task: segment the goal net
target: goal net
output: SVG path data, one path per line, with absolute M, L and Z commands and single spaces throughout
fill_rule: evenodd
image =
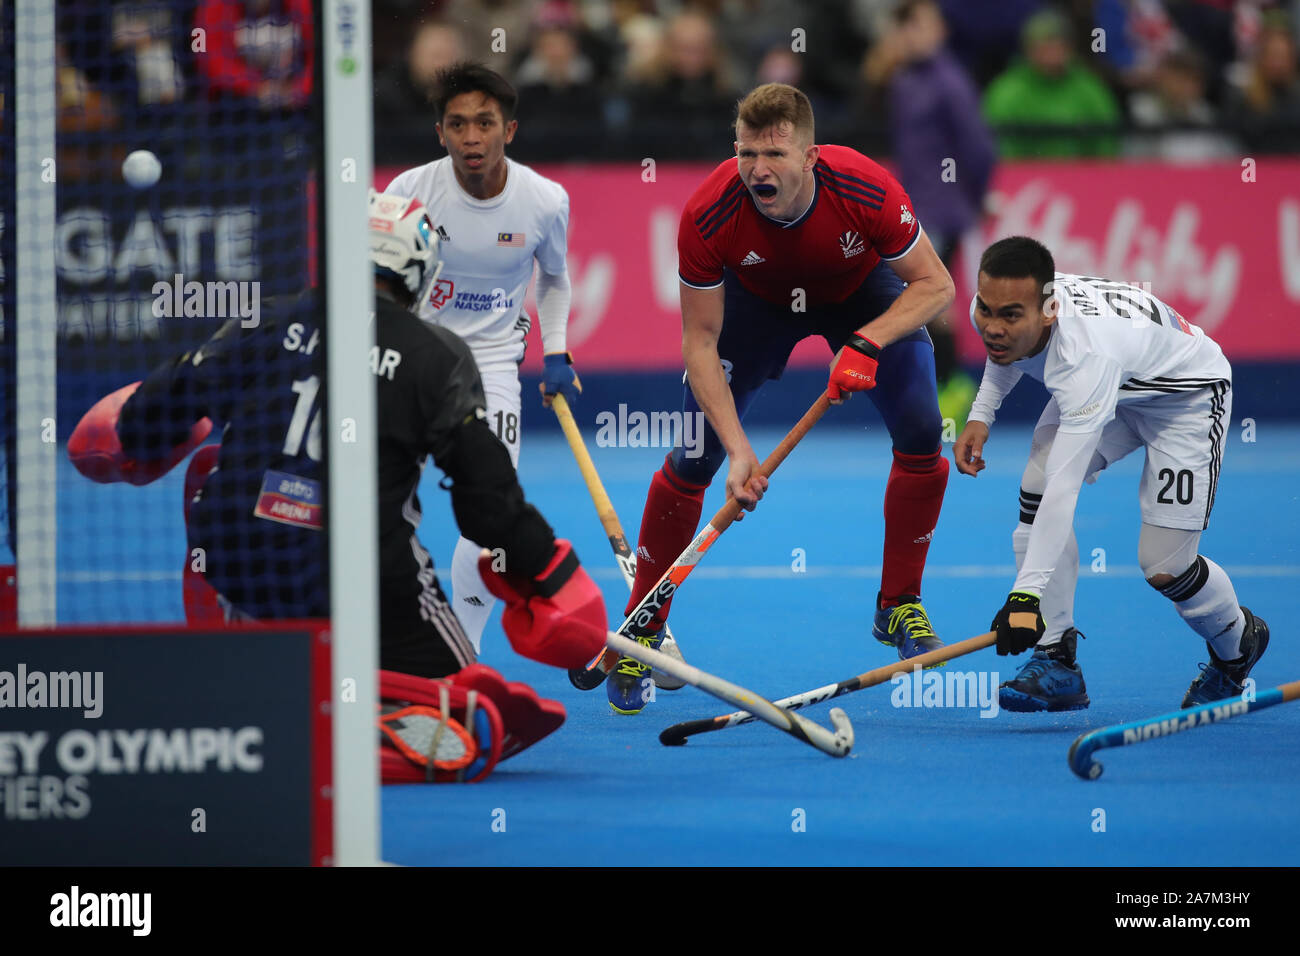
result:
M 368 13 L 350 0 L 140 0 L 70 0 L 56 4 L 5 4 L 0 18 L 0 263 L 0 487 L 0 625 L 22 641 L 41 629 L 75 629 L 99 651 L 126 642 L 261 622 L 320 620 L 299 653 L 272 653 L 306 709 L 292 718 L 311 740 L 310 695 L 330 712 L 329 674 L 374 672 L 374 590 L 355 584 L 373 577 L 373 517 L 363 508 L 331 509 L 331 497 L 344 489 L 354 503 L 373 488 L 373 453 L 366 450 L 366 354 L 371 292 L 365 242 L 365 191 L 370 177 L 369 124 Z M 223 645 L 196 639 L 190 660 L 168 645 L 151 680 L 196 688 L 193 714 L 168 690 L 158 712 L 135 715 L 160 727 L 217 723 L 223 714 L 202 712 L 206 656 Z M 343 841 L 342 858 L 372 858 L 373 786 L 363 772 L 352 794 L 363 820 Z M 0 663 L 0 723 L 18 732 L 34 699 L 7 663 Z M 336 722 L 314 764 L 346 759 L 344 739 L 365 759 L 368 721 Z M 69 775 L 62 748 L 36 774 Z M 345 406 L 352 431 L 351 448 L 330 423 Z M 57 673 L 90 672 L 48 650 Z M 227 647 L 254 654 L 243 666 L 257 667 L 256 642 L 230 640 Z M 129 679 L 103 688 L 108 715 Z M 8 780 L 10 804 L 24 808 L 23 781 Z M 299 782 L 337 796 L 315 769 Z M 360 712 L 373 698 L 372 681 L 357 681 Z M 324 683 L 310 640 L 327 643 Z M 102 753 L 88 763 L 90 775 L 112 765 Z M 275 709 L 245 719 L 276 720 Z M 300 809 L 321 795 L 302 793 Z M 48 693 L 39 706 L 58 708 Z

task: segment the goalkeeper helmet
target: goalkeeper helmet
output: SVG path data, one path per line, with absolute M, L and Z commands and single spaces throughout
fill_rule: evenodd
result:
M 377 192 L 371 188 L 369 195 L 369 251 L 376 275 L 396 280 L 412 295 L 411 311 L 417 313 L 441 271 L 442 264 L 439 254 L 438 239 L 425 209 L 419 200 Z

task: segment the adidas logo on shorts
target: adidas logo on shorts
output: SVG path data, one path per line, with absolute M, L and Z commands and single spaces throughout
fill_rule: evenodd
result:
M 477 596 L 472 595 L 463 599 L 466 604 L 477 607 L 484 607 L 486 603 Z
M 642 560 L 650 563 L 654 563 L 652 558 L 646 547 L 643 545 L 638 548 L 636 553 L 638 560 Z

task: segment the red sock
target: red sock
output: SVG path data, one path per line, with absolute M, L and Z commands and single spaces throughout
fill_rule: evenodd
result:
M 929 546 L 939 515 L 948 478 L 949 466 L 941 448 L 931 455 L 908 455 L 894 451 L 894 461 L 887 484 L 884 499 L 885 528 L 881 602 L 884 607 L 896 605 L 901 595 L 921 595 L 922 577 Z
M 687 482 L 674 474 L 666 460 L 664 467 L 653 475 L 641 523 L 637 551 L 637 571 L 631 597 L 624 613 L 629 615 L 690 543 L 694 536 L 702 513 L 704 494 L 707 486 Z M 653 625 L 656 629 L 666 620 L 671 604 L 671 598 L 655 616 Z

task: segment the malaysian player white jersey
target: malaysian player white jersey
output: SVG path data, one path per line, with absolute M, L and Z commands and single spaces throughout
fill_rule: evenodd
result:
M 1044 383 L 1059 406 L 1061 432 L 1083 433 L 1101 430 L 1114 416 L 1118 403 L 1130 404 L 1166 394 L 1198 391 L 1219 382 L 1231 382 L 1231 369 L 1219 346 L 1200 329 L 1189 324 L 1177 311 L 1139 287 L 1121 282 L 1056 272 L 1053 293 L 1058 310 L 1048 345 L 1037 354 L 1003 366 L 987 360 L 982 382 L 968 419 L 991 424 L 1003 399 L 1024 373 Z M 969 307 L 974 326 L 977 299 Z
M 517 374 L 531 320 L 522 307 L 535 261 L 547 275 L 563 275 L 566 270 L 569 199 L 563 186 L 508 158 L 506 186 L 501 193 L 487 200 L 474 199 L 458 183 L 449 156 L 403 172 L 387 187 L 387 193 L 416 197 L 425 205 L 439 235 L 443 269 L 419 315 L 456 333 L 469 344 L 481 372 L 506 371 Z M 560 340 L 544 342 L 546 352 L 564 352 L 563 328 L 558 329 Z

